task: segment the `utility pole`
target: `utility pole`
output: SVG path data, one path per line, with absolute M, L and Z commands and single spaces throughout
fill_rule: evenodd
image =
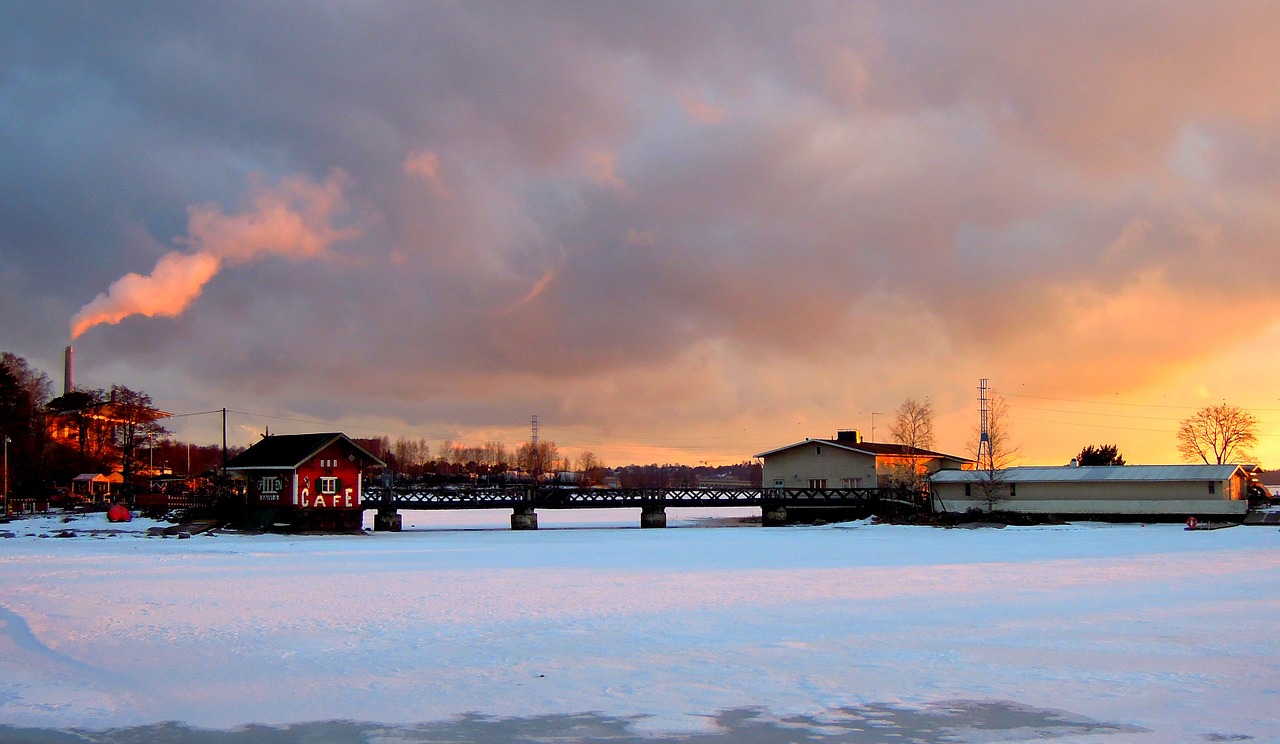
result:
M 9 480 L 8 451 L 8 446 L 11 441 L 9 436 L 5 435 L 3 441 L 3 451 L 4 455 L 3 459 L 4 471 L 3 490 L 4 510 L 1 514 L 7 517 L 9 513 L 8 484 Z
M 225 407 L 221 409 L 222 417 L 222 464 L 221 481 L 225 486 L 226 477 L 227 455 L 227 410 Z

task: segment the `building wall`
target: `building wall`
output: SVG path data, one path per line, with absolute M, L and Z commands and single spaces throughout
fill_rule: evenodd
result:
M 1003 497 L 995 508 L 1025 513 L 1103 515 L 1181 514 L 1190 515 L 1243 515 L 1248 507 L 1243 476 L 1238 473 L 1236 477 L 1222 481 L 1109 481 L 1087 482 L 1020 482 L 1001 485 Z M 964 483 L 934 483 L 935 510 L 956 512 L 986 508 L 979 485 L 971 484 L 970 495 L 966 496 Z M 1012 484 L 1014 495 L 1008 495 Z
M 343 441 L 339 440 L 322 451 L 298 468 L 297 506 L 307 509 L 353 509 L 361 507 L 362 488 L 359 458 Z
M 246 487 L 250 503 L 262 506 L 289 506 L 293 504 L 295 480 L 293 470 L 286 468 L 245 471 Z
M 807 488 L 811 486 L 811 481 L 824 481 L 827 488 L 856 487 L 867 488 L 877 487 L 875 456 L 851 451 L 825 443 L 809 443 L 763 457 L 763 487 Z

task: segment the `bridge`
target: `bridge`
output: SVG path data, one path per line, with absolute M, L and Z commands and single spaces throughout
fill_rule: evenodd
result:
M 364 509 L 377 509 L 374 521 L 375 531 L 398 531 L 401 527 L 400 510 L 512 509 L 511 528 L 518 530 L 537 529 L 537 509 L 637 508 L 641 510 L 640 527 L 657 528 L 666 526 L 666 507 L 761 507 L 763 524 L 767 526 L 787 524 L 789 508 L 794 512 L 817 508 L 834 508 L 863 511 L 870 514 L 882 509 L 921 510 L 927 507 L 927 494 L 901 488 L 711 488 L 686 487 L 664 488 L 598 488 L 548 485 L 498 486 L 447 485 L 428 487 L 367 487 L 363 502 Z

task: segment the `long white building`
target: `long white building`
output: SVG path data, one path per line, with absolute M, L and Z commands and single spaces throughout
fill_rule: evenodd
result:
M 944 470 L 933 474 L 931 481 L 935 511 L 956 512 L 988 508 L 987 492 L 993 487 L 996 509 L 1026 513 L 1060 515 L 1070 517 L 1107 516 L 1158 517 L 1224 517 L 1243 518 L 1248 508 L 1248 475 L 1240 465 L 1179 465 L 1014 467 L 999 471 L 994 480 L 981 470 Z

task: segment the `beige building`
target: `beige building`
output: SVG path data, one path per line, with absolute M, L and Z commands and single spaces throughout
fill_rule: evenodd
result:
M 988 483 L 993 487 L 998 510 L 1067 516 L 1200 517 L 1243 517 L 1248 508 L 1248 474 L 1238 465 L 1068 466 L 1018 467 L 1001 470 L 993 481 L 982 471 L 948 471 L 936 473 L 931 479 L 935 511 L 962 512 L 972 509 L 987 510 L 988 504 L 984 496 Z
M 934 473 L 940 470 L 972 467 L 972 460 L 897 444 L 864 442 L 857 430 L 841 430 L 835 439 L 809 439 L 754 455 L 763 461 L 762 487 L 766 488 L 876 488 L 909 481 L 911 472 Z

